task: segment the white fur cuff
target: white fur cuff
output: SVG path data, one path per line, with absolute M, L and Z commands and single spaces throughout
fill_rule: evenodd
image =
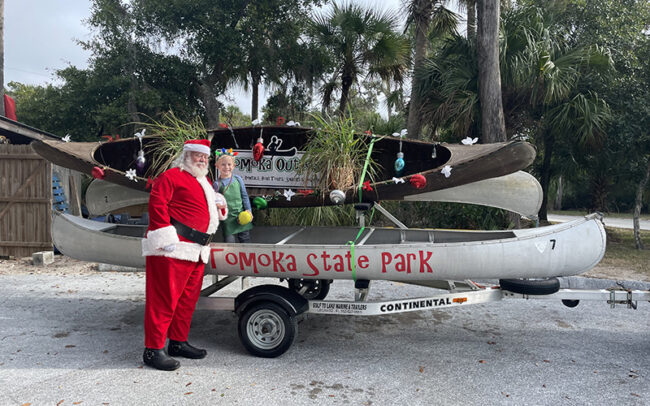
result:
M 145 239 L 148 243 L 149 247 L 155 249 L 159 249 L 169 245 L 178 243 L 179 240 L 176 229 L 172 225 L 164 227 L 155 230 L 149 231 Z

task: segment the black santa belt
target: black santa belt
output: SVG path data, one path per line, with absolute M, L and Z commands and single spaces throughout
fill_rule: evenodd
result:
M 170 223 L 173 225 L 177 232 L 177 234 L 187 239 L 200 245 L 208 245 L 214 238 L 216 234 L 210 234 L 201 232 L 188 226 L 177 220 L 170 218 Z

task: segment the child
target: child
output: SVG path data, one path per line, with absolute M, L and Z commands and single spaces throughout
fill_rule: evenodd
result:
M 216 167 L 218 174 L 217 179 L 213 184 L 213 188 L 224 196 L 227 202 L 228 214 L 227 218 L 222 223 L 222 228 L 224 235 L 224 242 L 233 243 L 237 240 L 241 243 L 246 243 L 250 241 L 250 234 L 249 230 L 253 229 L 251 206 L 244 182 L 241 177 L 232 173 L 235 167 L 235 157 L 228 152 L 223 152 L 218 158 L 216 162 Z M 250 220 L 245 224 L 240 224 L 239 219 L 239 214 L 245 210 L 250 216 Z

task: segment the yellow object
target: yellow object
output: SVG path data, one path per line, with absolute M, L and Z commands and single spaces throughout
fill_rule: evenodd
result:
M 252 215 L 247 211 L 241 211 L 238 217 L 238 223 L 241 225 L 245 225 L 251 222 L 252 220 Z

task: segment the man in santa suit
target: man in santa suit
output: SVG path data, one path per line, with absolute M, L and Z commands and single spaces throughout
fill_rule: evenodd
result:
M 192 316 L 201 290 L 204 268 L 210 253 L 209 243 L 217 229 L 220 220 L 224 220 L 228 214 L 224 198 L 216 193 L 207 178 L 210 147 L 210 140 L 190 140 L 185 142 L 181 155 L 174 163 L 174 167 L 161 174 L 155 181 L 150 194 L 149 207 L 150 222 L 146 236 L 142 242 L 143 254 L 146 258 L 145 348 L 143 356 L 144 364 L 163 370 L 176 370 L 181 364 L 171 356 L 195 359 L 205 358 L 207 351 L 192 346 L 187 341 Z M 169 341 L 167 353 L 164 349 L 167 337 Z

